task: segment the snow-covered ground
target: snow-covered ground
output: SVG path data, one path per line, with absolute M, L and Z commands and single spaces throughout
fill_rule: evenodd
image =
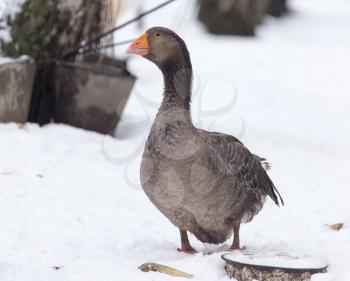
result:
M 346 0 L 296 0 L 292 1 L 293 15 L 283 20 L 269 19 L 259 30 L 257 38 L 216 37 L 206 34 L 200 25 L 190 18 L 193 11 L 186 0 L 179 1 L 145 20 L 145 28 L 155 25 L 163 25 L 173 28 L 186 40 L 191 53 L 196 76 L 193 116 L 197 125 L 203 128 L 239 135 L 242 140 L 252 151 L 268 158 L 274 164 L 270 175 L 286 200 L 286 207 L 278 209 L 269 200 L 264 209 L 251 223 L 242 227 L 241 234 L 242 243 L 254 251 L 288 253 L 292 255 L 313 255 L 327 260 L 330 266 L 328 274 L 313 275 L 312 281 L 350 281 L 350 174 L 349 145 L 350 92 L 348 68 L 350 64 L 350 3 Z M 179 242 L 179 232 L 152 205 L 140 188 L 138 170 L 142 146 L 162 95 L 161 74 L 152 64 L 140 58 L 132 58 L 129 65 L 139 78 L 118 130 L 116 139 L 62 125 L 50 125 L 43 128 L 33 125 L 21 128 L 14 124 L 0 125 L 0 281 L 20 281 L 63 280 L 79 281 L 174 280 L 158 273 L 142 273 L 137 269 L 140 264 L 152 261 L 172 266 L 195 275 L 194 280 L 228 280 L 220 254 L 190 256 L 176 252 Z M 116 40 L 133 38 L 143 32 L 131 26 L 116 35 Z M 202 252 L 214 251 L 218 246 L 204 245 L 191 236 L 192 245 Z M 338 232 L 329 229 L 324 225 L 345 222 L 345 228 Z M 160 1 L 150 0 L 144 6 L 149 7 Z M 130 11 L 125 13 L 124 20 L 132 15 Z

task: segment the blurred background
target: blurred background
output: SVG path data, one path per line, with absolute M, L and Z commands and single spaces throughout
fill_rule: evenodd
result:
M 288 1 L 220 0 L 177 0 L 104 37 L 98 36 L 161 4 L 162 0 L 133 0 L 89 1 L 22 1 L 0 0 L 0 122 L 0 226 L 0 280 L 112 280 L 150 280 L 169 280 L 164 276 L 139 272 L 136 268 L 145 261 L 158 261 L 185 269 L 195 275 L 195 280 L 227 280 L 219 255 L 185 257 L 175 251 L 178 242 L 177 231 L 150 203 L 142 191 L 139 181 L 139 168 L 143 146 L 162 98 L 163 89 L 161 72 L 152 64 L 142 58 L 126 56 L 125 51 L 131 41 L 153 26 L 164 26 L 176 31 L 185 41 L 190 53 L 195 74 L 192 104 L 192 114 L 195 125 L 206 130 L 223 132 L 236 136 L 254 153 L 266 157 L 274 166 L 269 174 L 286 201 L 286 206 L 278 210 L 269 201 L 261 214 L 250 224 L 242 227 L 243 243 L 255 250 L 288 252 L 297 255 L 315 255 L 326 259 L 331 266 L 327 274 L 313 276 L 311 280 L 349 280 L 350 244 L 349 170 L 350 136 L 349 127 L 350 3 L 346 0 L 292 0 Z M 215 246 L 201 244 L 192 237 L 195 248 L 205 252 L 213 250 Z M 333 231 L 327 225 L 337 223 L 344 225 L 340 231 Z

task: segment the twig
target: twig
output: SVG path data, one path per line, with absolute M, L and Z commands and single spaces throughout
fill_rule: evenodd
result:
M 150 272 L 150 271 L 162 273 L 175 277 L 181 277 L 190 279 L 194 276 L 185 272 L 180 271 L 174 268 L 169 267 L 164 265 L 153 263 L 147 263 L 140 266 L 139 269 L 144 272 Z

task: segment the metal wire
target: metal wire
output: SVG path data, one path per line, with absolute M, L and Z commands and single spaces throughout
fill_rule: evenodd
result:
M 80 50 L 97 43 L 103 38 L 115 32 L 116 31 L 121 29 L 130 24 L 139 20 L 147 15 L 156 11 L 171 3 L 177 1 L 175 0 L 168 0 L 156 6 L 155 7 L 140 14 L 136 17 L 129 20 L 115 27 L 110 30 L 99 35 L 93 39 L 87 42 L 84 46 L 80 46 L 67 51 L 61 55 L 60 59 L 66 59 L 79 53 Z
M 95 52 L 100 50 L 112 48 L 118 46 L 124 45 L 132 43 L 135 39 L 129 39 L 131 40 L 127 40 L 114 43 L 107 44 L 103 45 L 99 45 L 95 47 L 91 48 L 87 48 L 81 51 L 79 54 L 86 54 L 91 52 Z

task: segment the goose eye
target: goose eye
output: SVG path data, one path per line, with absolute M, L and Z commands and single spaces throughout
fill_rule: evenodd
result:
M 156 33 L 156 36 L 159 37 L 160 35 L 160 33 Z

